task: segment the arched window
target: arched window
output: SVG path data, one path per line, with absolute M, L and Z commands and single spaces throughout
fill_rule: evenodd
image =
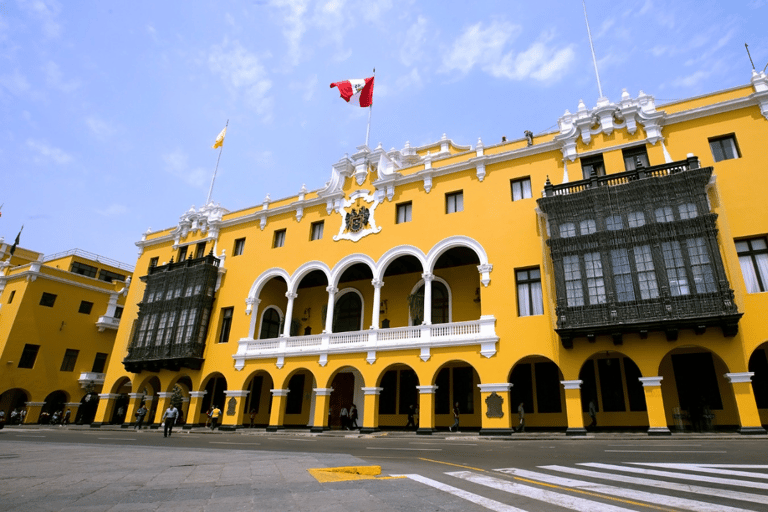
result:
M 342 332 L 357 331 L 361 329 L 362 313 L 362 302 L 358 294 L 354 292 L 349 292 L 341 296 L 334 308 L 334 313 L 333 332 Z
M 438 280 L 434 280 L 431 285 L 432 291 L 432 297 L 431 320 L 432 324 L 450 323 L 449 306 L 449 294 L 446 286 Z M 412 325 L 421 325 L 424 319 L 424 285 L 422 284 L 415 294 L 416 298 L 413 306 L 411 309 L 411 319 Z
M 274 308 L 270 307 L 265 311 L 263 316 L 259 339 L 267 339 L 278 338 L 280 334 L 280 330 L 281 320 L 278 311 Z

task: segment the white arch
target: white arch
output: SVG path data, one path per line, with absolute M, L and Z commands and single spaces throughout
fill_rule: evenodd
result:
M 436 244 L 432 248 L 427 255 L 427 271 L 433 272 L 436 261 L 443 253 L 452 248 L 459 247 L 467 247 L 473 250 L 478 257 L 480 266 L 488 264 L 488 258 L 484 249 L 480 243 L 469 237 L 460 235 L 446 238 Z
M 279 267 L 273 267 L 262 272 L 254 281 L 249 291 L 248 296 L 249 299 L 258 299 L 263 288 L 268 281 L 275 277 L 282 277 L 284 280 L 287 286 L 291 284 L 291 278 L 287 271 Z
M 268 305 L 270 306 L 265 307 L 262 312 L 259 318 L 258 327 L 258 338 L 255 331 L 252 336 L 253 339 L 260 339 L 261 330 L 263 323 L 263 319 L 268 309 L 275 309 L 278 313 L 280 320 L 281 325 L 284 320 L 285 316 L 283 311 L 278 306 L 272 305 Z M 279 331 L 278 335 L 282 334 Z
M 448 283 L 444 279 L 434 275 L 433 279 L 433 283 L 436 281 L 444 285 L 448 293 L 448 322 L 451 323 L 452 321 L 452 292 L 451 288 Z M 416 293 L 420 287 L 425 284 L 423 277 L 422 279 L 418 281 L 412 289 L 410 293 L 412 295 Z M 408 308 L 409 315 L 408 320 L 408 325 L 411 325 L 412 319 L 410 311 L 410 308 Z
M 304 277 L 314 270 L 319 270 L 325 275 L 329 284 L 332 282 L 331 277 L 331 270 L 325 263 L 318 261 L 310 261 L 299 266 L 294 272 L 289 281 L 288 291 L 292 293 L 296 293 L 299 284 Z
M 364 298 L 361 292 L 355 288 L 349 287 L 350 288 L 345 288 L 336 293 L 334 299 L 334 315 L 336 315 L 338 311 L 336 305 L 343 296 L 349 293 L 354 293 L 358 295 L 361 302 L 361 306 L 360 325 L 358 330 L 362 331 L 365 328 L 363 328 L 365 313 L 365 303 Z M 332 321 L 333 324 L 333 318 Z
M 374 272 L 374 280 L 383 280 L 383 276 L 389 264 L 400 257 L 408 255 L 416 257 L 422 265 L 422 272 L 426 271 L 427 265 L 427 259 L 423 252 L 415 246 L 409 245 L 402 245 L 393 248 L 384 253 L 376 264 L 376 269 Z
M 341 259 L 333 268 L 331 272 L 332 279 L 330 281 L 330 286 L 337 287 L 338 281 L 345 270 L 355 264 L 360 263 L 367 265 L 374 276 L 376 273 L 376 264 L 370 256 L 357 253 L 359 254 L 351 254 Z

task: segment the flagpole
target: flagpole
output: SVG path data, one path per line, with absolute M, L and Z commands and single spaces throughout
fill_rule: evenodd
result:
M 218 154 L 215 170 L 213 174 L 211 184 L 209 190 L 208 196 L 205 205 L 209 204 L 211 200 L 212 192 L 217 171 L 221 155 L 223 151 L 223 144 L 222 142 L 219 155 Z M 225 127 L 225 131 L 228 126 L 228 119 Z
M 367 126 L 366 137 L 365 146 L 368 147 L 369 141 L 370 128 L 371 120 L 372 106 L 372 102 L 369 108 L 369 113 Z M 375 68 L 373 68 L 373 73 L 374 81 L 375 83 Z
M 592 57 L 595 71 L 600 98 L 603 98 L 603 93 L 601 85 L 595 53 L 591 33 L 587 16 L 587 12 L 586 7 L 585 0 L 582 0 L 585 19 L 586 24 L 587 28 L 589 41 L 591 49 Z

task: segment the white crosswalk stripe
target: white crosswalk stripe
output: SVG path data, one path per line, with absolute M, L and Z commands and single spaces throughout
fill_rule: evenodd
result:
M 547 510 L 571 510 L 589 512 L 655 511 L 689 510 L 699 512 L 747 512 L 751 510 L 766 510 L 768 495 L 759 491 L 768 489 L 768 485 L 758 481 L 768 479 L 767 465 L 652 463 L 627 463 L 618 464 L 580 463 L 574 467 L 558 465 L 540 466 L 534 470 L 515 468 L 496 469 L 497 474 L 472 471 L 445 472 L 446 477 L 457 478 L 465 482 L 463 489 L 415 474 L 403 475 L 409 478 L 466 500 L 486 509 L 501 512 L 523 512 L 527 510 L 542 510 L 534 502 L 544 503 Z M 709 477 L 708 473 L 716 473 L 730 478 Z M 493 499 L 482 496 L 484 492 L 494 492 Z M 499 491 L 510 494 L 508 499 L 500 498 Z M 738 490 L 746 487 L 753 492 Z M 698 484 L 686 483 L 694 479 Z

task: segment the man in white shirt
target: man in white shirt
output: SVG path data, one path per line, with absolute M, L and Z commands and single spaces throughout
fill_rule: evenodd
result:
M 176 407 L 171 403 L 163 415 L 164 429 L 164 437 L 170 437 L 172 433 L 172 428 L 178 416 L 178 411 Z

